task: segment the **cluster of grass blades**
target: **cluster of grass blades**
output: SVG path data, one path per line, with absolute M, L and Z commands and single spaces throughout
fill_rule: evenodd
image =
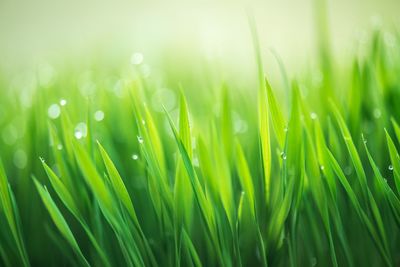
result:
M 10 111 L 0 122 L 2 134 L 0 170 L 0 266 L 375 266 L 398 266 L 400 262 L 400 84 L 400 37 L 395 35 L 390 47 L 386 45 L 381 32 L 375 32 L 370 51 L 364 58 L 355 58 L 351 74 L 338 74 L 333 66 L 323 68 L 322 75 L 329 78 L 318 84 L 313 84 L 311 74 L 289 82 L 284 74 L 284 84 L 291 88 L 276 89 L 264 76 L 257 38 L 254 30 L 258 68 L 258 89 L 234 90 L 229 80 L 208 96 L 195 97 L 208 91 L 187 90 L 199 81 L 192 81 L 166 92 L 179 100 L 175 106 L 153 99 L 161 89 L 157 81 L 136 75 L 131 77 L 122 75 L 116 90 L 99 89 L 109 86 L 102 78 L 104 70 L 93 71 L 91 79 L 98 87 L 86 103 L 79 88 L 70 90 L 72 74 L 68 72 L 51 85 L 37 89 L 31 94 L 32 102 L 28 107 L 14 103 L 14 92 L 4 94 L 0 104 Z M 330 90 L 329 99 L 323 99 L 325 90 Z M 61 105 L 49 103 L 63 98 Z M 105 111 L 93 112 L 98 106 Z M 334 89 L 344 85 L 346 90 Z M 12 138 L 15 131 L 19 137 Z

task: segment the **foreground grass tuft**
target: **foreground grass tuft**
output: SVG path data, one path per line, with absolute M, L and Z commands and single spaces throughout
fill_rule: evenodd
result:
M 280 88 L 276 80 L 265 77 L 255 28 L 253 26 L 258 84 L 241 89 L 228 80 L 223 83 L 210 78 L 209 83 L 218 89 L 210 91 L 198 89 L 200 78 L 179 83 L 180 77 L 167 77 L 166 85 L 178 89 L 165 89 L 156 76 L 144 77 L 138 69 L 117 71 L 96 66 L 83 86 L 76 85 L 77 76 L 65 68 L 51 84 L 41 84 L 31 93 L 29 106 L 17 100 L 20 92 L 1 90 L 0 105 L 7 112 L 0 119 L 1 144 L 0 177 L 0 266 L 287 266 L 398 266 L 400 262 L 400 75 L 400 40 L 397 35 L 395 44 L 386 45 L 381 32 L 375 32 L 370 50 L 364 57 L 355 58 L 352 67 L 322 67 L 322 80 L 316 83 L 311 72 L 291 82 L 283 74 L 285 88 Z M 110 73 L 119 77 L 111 86 L 107 78 Z M 0 87 L 7 88 L 8 81 L 0 78 Z

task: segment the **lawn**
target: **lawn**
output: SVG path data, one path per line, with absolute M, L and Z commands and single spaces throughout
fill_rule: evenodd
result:
M 383 30 L 372 31 L 363 56 L 355 54 L 344 64 L 335 64 L 322 37 L 319 74 L 304 70 L 301 75 L 289 74 L 278 57 L 281 73 L 270 80 L 268 69 L 264 64 L 255 26 L 250 22 L 254 49 L 248 52 L 255 66 L 254 80 L 240 85 L 230 79 L 220 82 L 212 68 L 192 79 L 188 70 L 175 75 L 161 72 L 150 73 L 143 54 L 137 52 L 132 55 L 130 65 L 123 64 L 119 67 L 96 63 L 88 70 L 76 63 L 56 69 L 44 65 L 30 76 L 11 81 L 6 72 L 0 74 L 0 266 L 338 266 L 398 266 L 400 262 L 400 65 L 400 34 Z M 21 83 L 25 90 L 15 90 Z

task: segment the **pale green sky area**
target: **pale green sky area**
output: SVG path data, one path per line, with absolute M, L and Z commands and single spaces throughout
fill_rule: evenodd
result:
M 156 60 L 162 53 L 172 53 L 201 56 L 206 58 L 217 59 L 231 65 L 240 62 L 244 65 L 249 59 L 251 42 L 246 15 L 246 9 L 253 9 L 257 22 L 264 56 L 268 58 L 269 49 L 273 48 L 279 53 L 287 65 L 303 64 L 315 55 L 313 0 L 247 1 L 185 1 L 181 0 L 169 1 L 102 1 L 20 0 L 0 0 L 0 64 L 7 65 L 31 63 L 68 55 L 96 52 L 122 58 L 129 55 L 134 51 L 141 51 L 148 58 Z M 357 42 L 363 39 L 374 23 L 381 23 L 388 29 L 398 28 L 400 20 L 400 0 L 395 0 L 328 0 L 332 45 L 337 56 L 345 56 L 354 53 Z

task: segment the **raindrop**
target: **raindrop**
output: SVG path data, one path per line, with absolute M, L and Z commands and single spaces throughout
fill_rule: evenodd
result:
M 60 105 L 63 106 L 65 106 L 67 104 L 67 100 L 63 99 L 60 100 Z
M 310 115 L 311 119 L 313 120 L 317 119 L 317 114 L 314 112 L 313 111 Z
M 320 167 L 321 171 L 324 170 L 325 166 L 324 168 L 324 165 L 321 165 Z
M 196 156 L 195 158 L 193 158 L 192 162 L 194 166 L 199 167 L 200 165 L 199 160 Z
M 137 136 L 138 141 L 141 145 L 144 141 L 143 138 L 141 136 Z
M 348 166 L 344 168 L 345 175 L 349 176 L 350 175 L 352 174 L 352 167 L 350 166 Z
M 389 165 L 388 169 L 391 171 L 393 171 L 394 168 L 393 165 Z
M 103 120 L 105 115 L 103 111 L 101 110 L 97 110 L 94 115 L 95 120 L 99 122 Z
M 248 129 L 248 125 L 246 121 L 239 119 L 237 120 L 235 120 L 234 125 L 234 132 L 237 133 L 245 133 Z
M 75 138 L 80 139 L 87 136 L 87 125 L 83 122 L 81 122 L 77 124 L 75 128 Z
M 57 119 L 60 115 L 61 112 L 60 107 L 58 104 L 52 104 L 48 109 L 48 116 L 52 119 Z
M 25 151 L 20 149 L 14 153 L 13 161 L 15 166 L 20 169 L 24 169 L 26 167 L 27 163 L 27 156 Z
M 75 135 L 74 133 L 76 139 L 81 139 L 83 136 L 81 132 L 79 131 L 75 131 Z
M 137 154 L 133 154 L 132 157 L 133 160 L 138 160 L 138 158 L 139 158 Z
M 142 124 L 145 125 L 146 123 L 144 119 L 142 119 Z
M 62 150 L 63 149 L 63 145 L 62 144 L 58 144 L 57 147 L 58 150 Z
M 288 127 L 285 127 L 284 130 L 284 132 L 288 132 Z
M 365 138 L 363 141 L 364 144 L 367 144 L 367 140 Z
M 280 155 L 283 160 L 286 160 L 287 157 L 285 153 L 283 152 L 281 152 Z
M 143 61 L 144 58 L 142 53 L 136 52 L 132 54 L 131 59 L 131 63 L 134 65 L 140 65 Z
M 377 119 L 379 119 L 381 116 L 381 110 L 379 108 L 375 108 L 373 111 L 373 116 Z

